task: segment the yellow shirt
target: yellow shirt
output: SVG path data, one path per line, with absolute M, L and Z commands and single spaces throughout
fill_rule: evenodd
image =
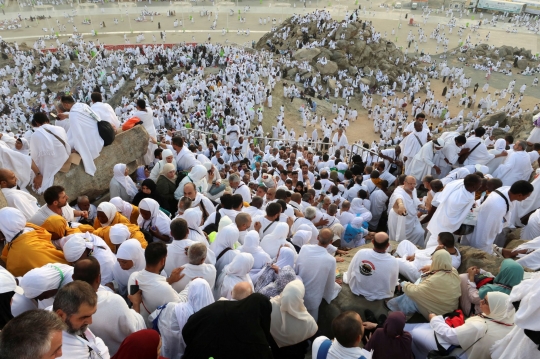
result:
M 118 223 L 126 225 L 130 233 L 130 239 L 136 239 L 140 242 L 143 249 L 147 247 L 148 244 L 145 238 L 143 233 L 139 229 L 138 225 L 131 224 L 127 218 L 123 216 L 119 213 L 116 213 L 115 217 L 108 227 L 100 227 L 99 221 L 96 219 L 94 226 L 95 230 L 94 230 L 93 234 L 100 237 L 105 241 L 112 251 L 116 254 L 116 246 L 111 242 L 109 234 L 111 227 Z M 96 222 L 99 227 L 96 228 Z
M 57 249 L 51 242 L 51 234 L 44 229 L 28 222 L 25 226 L 35 230 L 22 234 L 4 247 L 1 258 L 6 264 L 7 270 L 16 277 L 23 276 L 29 271 L 35 268 L 38 268 L 50 263 L 58 263 L 69 264 L 64 257 L 63 252 Z

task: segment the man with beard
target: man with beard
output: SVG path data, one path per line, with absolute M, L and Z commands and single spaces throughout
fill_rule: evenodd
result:
M 133 272 L 130 276 L 128 283 L 129 298 L 133 305 L 133 309 L 142 315 L 146 323 L 147 328 L 152 328 L 152 323 L 148 318 L 149 314 L 165 303 L 182 301 L 182 299 L 172 286 L 173 283 L 177 282 L 185 276 L 181 273 L 183 268 L 173 268 L 168 279 L 159 274 L 164 270 L 167 257 L 167 245 L 162 242 L 153 242 L 148 245 L 144 253 L 146 265 L 144 270 Z M 133 285 L 138 285 L 140 289 L 137 293 L 132 293 L 131 290 Z
M 62 339 L 62 358 L 76 359 L 80 358 L 103 359 L 110 359 L 109 351 L 102 339 L 94 335 L 88 327 L 92 322 L 92 315 L 97 311 L 97 295 L 91 285 L 85 282 L 79 281 L 75 281 L 66 285 L 59 290 L 54 301 L 52 310 L 60 317 L 67 327 L 63 332 Z

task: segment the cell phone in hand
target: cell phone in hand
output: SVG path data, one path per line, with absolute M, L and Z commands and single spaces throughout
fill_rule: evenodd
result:
M 139 290 L 139 285 L 137 284 L 133 284 L 135 285 L 130 285 L 130 295 L 135 295 Z

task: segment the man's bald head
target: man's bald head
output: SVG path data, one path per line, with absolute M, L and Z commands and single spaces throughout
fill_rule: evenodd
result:
M 236 284 L 233 288 L 232 293 L 232 299 L 236 300 L 238 301 L 246 298 L 253 293 L 252 286 L 247 282 L 241 282 Z
M 326 248 L 329 245 L 333 242 L 334 235 L 333 231 L 328 228 L 325 228 L 320 230 L 318 237 L 319 245 L 320 245 Z
M 389 238 L 387 233 L 383 232 L 379 232 L 375 234 L 373 241 L 374 248 L 378 250 L 385 250 L 388 248 L 389 244 Z
M 73 280 L 80 280 L 86 282 L 91 285 L 97 291 L 101 282 L 100 265 L 99 261 L 94 257 L 90 256 L 90 257 L 75 262 L 72 277 Z

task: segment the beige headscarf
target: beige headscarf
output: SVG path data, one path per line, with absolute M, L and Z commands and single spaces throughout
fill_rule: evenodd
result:
M 176 174 L 172 179 L 167 176 L 167 173 L 171 171 L 176 170 L 176 166 L 174 164 L 170 163 L 166 163 L 162 168 L 160 175 L 162 175 L 168 179 L 170 181 L 174 183 L 176 183 Z
M 490 292 L 486 295 L 489 305 L 490 315 L 482 314 L 486 317 L 476 316 L 466 319 L 465 324 L 456 328 L 456 332 L 460 346 L 465 350 L 470 348 L 467 352 L 469 358 L 487 359 L 491 358 L 490 350 L 496 341 L 500 340 L 508 334 L 514 327 L 514 318 L 515 312 L 514 307 L 508 306 L 510 297 L 506 294 L 501 292 Z
M 308 313 L 303 300 L 305 292 L 304 284 L 299 280 L 294 280 L 286 285 L 280 296 L 275 297 L 270 300 L 272 305 L 271 324 L 270 331 L 279 348 L 297 344 L 309 338 L 315 334 L 318 328 L 316 322 L 312 316 Z
M 440 315 L 451 312 L 458 308 L 459 300 L 461 294 L 459 273 L 452 267 L 452 262 L 450 254 L 445 250 L 437 250 L 432 257 L 431 271 L 417 285 L 410 283 L 406 284 L 403 289 L 405 294 L 407 294 L 417 305 L 421 314 L 427 319 L 430 313 Z

